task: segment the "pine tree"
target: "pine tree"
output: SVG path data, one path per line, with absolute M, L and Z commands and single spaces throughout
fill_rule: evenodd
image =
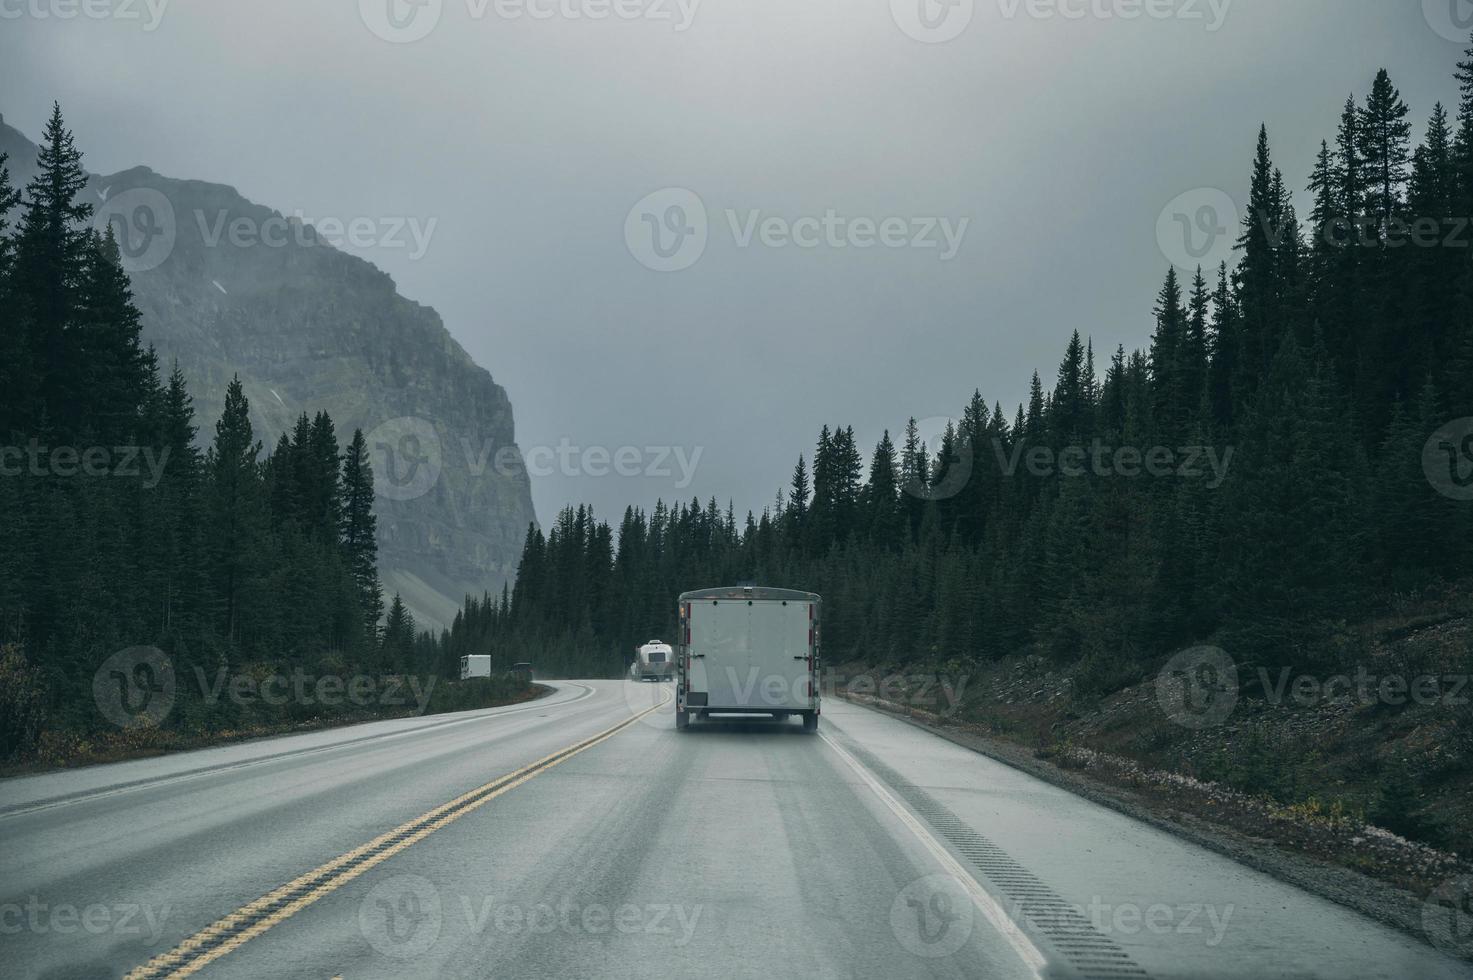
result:
M 1273 350 L 1267 344 L 1275 325 L 1278 311 L 1275 299 L 1278 293 L 1276 250 L 1283 217 L 1279 178 L 1271 159 L 1267 129 L 1263 125 L 1259 133 L 1250 188 L 1250 201 L 1238 247 L 1244 254 L 1238 271 L 1240 319 L 1237 386 L 1244 394 L 1253 392 Z
M 314 540 L 326 545 L 337 545 L 343 518 L 342 459 L 339 450 L 335 429 L 331 419 L 325 411 L 319 411 L 312 421 L 303 455 L 307 478 L 307 511 L 305 516 L 309 534 Z
M 1358 243 L 1365 233 L 1362 224 L 1366 209 L 1367 187 L 1367 165 L 1363 153 L 1362 114 L 1352 95 L 1348 97 L 1343 109 L 1336 140 L 1336 174 L 1340 182 L 1338 200 L 1345 216 L 1352 228 L 1352 242 Z
M 1466 59 L 1458 63 L 1455 75 L 1459 88 L 1459 100 L 1453 149 L 1456 176 L 1453 197 L 1454 213 L 1463 216 L 1473 214 L 1473 44 L 1466 51 Z
M 812 464 L 813 497 L 808 510 L 804 543 L 807 553 L 814 556 L 824 555 L 836 533 L 836 496 L 837 470 L 833 434 L 827 424 L 821 429 Z
M 801 541 L 806 532 L 807 517 L 811 492 L 807 468 L 804 456 L 800 455 L 791 477 L 784 515 L 787 525 L 788 540 L 792 543 Z
M 518 565 L 512 596 L 513 621 L 518 624 L 530 624 L 536 621 L 546 606 L 543 591 L 546 574 L 546 544 L 543 532 L 532 522 L 528 527 Z
M 1163 426 L 1162 437 L 1173 441 L 1185 422 L 1186 393 L 1185 386 L 1185 350 L 1188 344 L 1188 320 L 1182 305 L 1182 295 L 1175 267 L 1170 267 L 1159 295 L 1154 312 L 1156 327 L 1152 340 L 1150 357 L 1154 414 Z
M 1364 108 L 1360 110 L 1357 134 L 1359 156 L 1365 162 L 1367 182 L 1364 208 L 1368 217 L 1374 221 L 1379 232 L 1384 235 L 1392 222 L 1399 214 L 1402 202 L 1402 188 L 1408 178 L 1411 126 L 1407 119 L 1409 109 L 1390 79 L 1388 72 L 1383 68 L 1376 77 Z
M 342 477 L 342 507 L 340 534 L 343 555 L 357 588 L 366 637 L 377 637 L 379 620 L 383 613 L 383 599 L 377 571 L 377 523 L 373 510 L 374 482 L 369 449 L 361 429 L 356 429 L 343 460 Z
M 1310 284 L 1307 277 L 1312 270 L 1312 263 L 1307 261 L 1299 222 L 1281 173 L 1275 172 L 1275 195 L 1281 201 L 1275 267 L 1277 317 L 1264 336 L 1265 343 L 1276 349 L 1283 334 L 1292 332 L 1300 344 L 1308 343 L 1313 334 L 1313 325 L 1306 318 L 1305 311 L 1310 291 Z
M 832 447 L 833 453 L 833 473 L 832 504 L 834 525 L 832 542 L 843 544 L 862 530 L 859 509 L 860 490 L 864 473 L 863 462 L 852 427 L 844 426 L 835 430 Z
M 1200 405 L 1207 383 L 1211 297 L 1200 265 L 1194 275 L 1187 313 L 1187 329 L 1181 346 L 1179 359 L 1180 393 L 1183 412 L 1195 411 Z
M 27 345 L 33 353 L 40 377 L 40 413 L 54 418 L 67 416 L 83 392 L 74 368 L 81 360 L 71 345 L 81 284 L 86 274 L 90 234 L 83 226 L 92 215 L 92 206 L 79 198 L 88 180 L 72 135 L 65 127 L 59 104 L 54 104 L 38 153 L 36 174 L 27 187 L 17 244 L 14 283 L 32 332 Z
M 6 310 L 8 323 L 0 333 L 0 436 L 23 430 L 29 426 L 35 405 L 35 382 L 37 367 L 33 361 L 30 343 L 31 333 L 13 278 L 16 243 L 11 227 L 11 215 L 21 200 L 20 193 L 12 186 L 7 155 L 0 152 L 0 307 Z
M 381 665 L 384 670 L 392 673 L 407 672 L 413 669 L 415 664 L 415 623 L 413 615 L 404 604 L 399 594 L 395 593 L 388 610 L 381 645 Z
M 15 246 L 10 229 L 12 224 L 10 218 L 11 214 L 21 202 L 21 194 L 12 184 L 8 163 L 8 154 L 0 153 L 0 281 L 6 280 L 11 271 Z
M 1308 187 L 1313 197 L 1314 203 L 1311 213 L 1311 250 L 1316 259 L 1321 278 L 1329 276 L 1329 258 L 1337 246 L 1343 246 L 1345 211 L 1340 195 L 1342 179 L 1339 175 L 1327 141 L 1322 140 Z
M 966 484 L 959 490 L 954 525 L 960 542 L 970 549 L 979 547 L 985 533 L 988 516 L 997 496 L 997 480 L 993 442 L 995 437 L 994 418 L 979 390 L 974 390 L 959 422 L 958 447 L 966 466 Z M 1091 383 L 1093 360 L 1091 347 L 1086 351 L 1085 377 L 1081 382 L 1081 437 L 1092 423 L 1096 398 L 1095 385 Z
M 1060 365 L 1054 395 L 1054 411 L 1052 417 L 1054 428 L 1054 442 L 1056 446 L 1077 445 L 1083 441 L 1090 419 L 1091 406 L 1086 373 L 1085 350 L 1079 333 L 1076 329 L 1072 334 Z
M 1023 429 L 1030 445 L 1048 445 L 1047 436 L 1045 407 L 1043 389 L 1040 378 L 1035 370 L 1030 383 L 1030 393 L 1026 418 Z
M 93 233 L 88 238 L 81 280 L 78 284 L 70 348 L 84 380 L 66 417 L 71 431 L 90 430 L 92 437 L 106 444 L 123 444 L 133 439 L 139 419 L 138 412 L 149 384 L 154 380 L 156 367 L 141 345 L 141 315 L 133 303 L 130 280 L 122 267 L 117 243 L 110 225 L 104 237 Z
M 261 538 L 264 532 L 264 492 L 258 459 L 262 444 L 255 440 L 249 416 L 249 404 L 237 375 L 228 385 L 222 415 L 216 426 L 216 439 L 208 452 L 205 465 L 209 484 L 209 553 L 215 576 L 213 584 L 218 627 L 223 636 L 237 641 L 241 636 L 243 615 L 251 594 L 252 580 L 259 566 Z
M 1455 353 L 1456 332 L 1452 312 L 1458 309 L 1460 280 L 1471 262 L 1461 249 L 1446 247 L 1444 243 L 1457 227 L 1454 208 L 1457 180 L 1452 133 L 1446 109 L 1438 102 L 1429 120 L 1425 141 L 1415 151 L 1407 195 L 1408 220 L 1413 243 L 1419 245 L 1403 258 L 1408 297 L 1407 312 L 1412 343 L 1402 345 L 1397 370 L 1402 387 L 1429 371 L 1437 372 Z
M 925 502 L 929 499 L 931 487 L 931 464 L 927 448 L 920 436 L 916 419 L 912 416 L 907 423 L 900 459 L 900 483 L 902 511 L 905 516 L 906 536 L 909 541 L 917 540 L 925 508 Z
M 1236 385 L 1241 357 L 1239 350 L 1239 324 L 1235 301 L 1229 281 L 1226 263 L 1219 268 L 1219 277 L 1212 304 L 1212 322 L 1209 342 L 1210 360 L 1208 371 L 1208 399 L 1212 409 L 1214 428 L 1221 433 L 1231 433 L 1235 421 Z
M 1355 267 L 1354 251 L 1358 248 L 1351 207 L 1344 198 L 1346 178 L 1344 171 L 1347 165 L 1332 154 L 1328 142 L 1322 141 L 1319 155 L 1308 187 L 1314 198 L 1310 229 L 1311 239 L 1306 276 L 1310 307 L 1310 319 L 1324 335 L 1329 354 L 1339 367 L 1342 382 L 1348 383 L 1350 376 L 1344 369 L 1354 362 L 1348 355 L 1355 340 L 1353 311 L 1349 305 L 1350 293 L 1345 275 Z
M 875 548 L 882 552 L 898 552 L 905 540 L 904 518 L 900 506 L 899 482 L 901 478 L 895 449 L 887 429 L 872 454 L 868 478 L 863 497 L 868 536 Z
M 158 597 L 161 632 L 194 630 L 206 583 L 205 556 L 202 550 L 201 493 L 203 485 L 202 458 L 195 444 L 196 429 L 192 398 L 176 360 L 166 386 L 159 392 L 154 442 L 164 463 L 162 479 L 154 494 L 157 516 L 150 532 L 158 538 L 162 574 Z

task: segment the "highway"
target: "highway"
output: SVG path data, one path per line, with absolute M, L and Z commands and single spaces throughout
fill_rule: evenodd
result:
M 731 720 L 675 731 L 668 685 L 566 680 L 544 699 L 514 707 L 382 722 L 0 782 L 0 975 L 13 976 L 680 978 L 699 976 L 836 978 L 1469 977 L 1469 967 L 1389 928 L 865 707 L 828 699 L 817 737 L 797 725 Z

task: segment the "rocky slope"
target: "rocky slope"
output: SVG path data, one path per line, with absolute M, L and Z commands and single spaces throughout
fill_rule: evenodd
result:
M 345 444 L 354 428 L 362 428 L 374 449 L 381 574 L 387 595 L 400 592 L 422 626 L 448 625 L 465 594 L 498 589 L 513 572 L 527 524 L 535 519 L 526 475 L 517 461 L 512 409 L 506 394 L 451 336 L 434 310 L 399 295 L 391 278 L 370 263 L 337 249 L 313 229 L 244 198 L 227 185 L 165 177 L 141 166 L 110 175 L 95 175 L 85 194 L 120 237 L 148 342 L 156 347 L 165 366 L 177 358 L 194 394 L 202 444 L 212 436 L 230 377 L 239 374 L 251 404 L 253 423 L 268 449 L 301 412 L 329 411 Z M 34 173 L 36 146 L 0 119 L 0 152 L 8 153 L 13 182 L 22 187 Z

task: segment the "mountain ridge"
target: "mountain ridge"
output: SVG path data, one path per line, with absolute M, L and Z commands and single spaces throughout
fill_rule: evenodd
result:
M 143 339 L 157 349 L 163 367 L 177 360 L 194 395 L 200 444 L 209 443 L 230 378 L 238 373 L 251 404 L 252 423 L 267 452 L 302 412 L 328 411 L 343 442 L 361 427 L 374 450 L 380 574 L 387 595 L 400 593 L 422 627 L 448 627 L 465 595 L 497 590 L 512 577 L 527 525 L 536 521 L 528 481 L 516 447 L 512 406 L 506 393 L 453 336 L 433 307 L 401 295 L 391 277 L 369 261 L 337 247 L 313 226 L 246 198 L 231 186 L 198 179 L 167 177 L 141 163 L 110 174 L 92 174 L 83 193 L 96 210 L 95 223 L 114 225 L 143 320 Z M 36 145 L 0 117 L 0 153 L 8 153 L 13 185 L 24 187 L 34 173 Z

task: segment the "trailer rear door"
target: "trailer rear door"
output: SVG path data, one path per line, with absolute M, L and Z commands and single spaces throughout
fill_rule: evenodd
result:
M 745 602 L 734 600 L 713 600 L 692 602 L 691 618 L 692 690 L 705 690 L 708 694 L 706 703 L 711 706 L 738 707 L 742 705 L 741 690 L 744 676 L 750 669 L 750 637 L 749 608 Z
M 758 682 L 751 696 L 753 706 L 800 710 L 808 708 L 810 603 L 773 600 L 757 600 L 750 608 L 750 648 L 749 665 Z

